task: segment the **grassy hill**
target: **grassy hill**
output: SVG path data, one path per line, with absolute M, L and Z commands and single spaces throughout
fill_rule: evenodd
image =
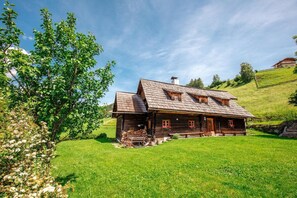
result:
M 274 124 L 277 124 L 283 121 L 297 119 L 297 107 L 288 104 L 288 98 L 297 88 L 297 74 L 293 74 L 293 67 L 289 68 L 285 68 L 260 71 L 256 73 L 258 88 L 255 81 L 253 81 L 245 85 L 236 87 L 228 86 L 227 87 L 227 83 L 220 85 L 217 89 L 225 90 L 238 97 L 238 103 L 243 106 L 249 111 L 254 114 L 258 118 L 254 122 Z

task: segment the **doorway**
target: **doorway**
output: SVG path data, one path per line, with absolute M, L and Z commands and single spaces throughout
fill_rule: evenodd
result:
M 207 132 L 214 132 L 214 119 L 212 118 L 207 118 Z

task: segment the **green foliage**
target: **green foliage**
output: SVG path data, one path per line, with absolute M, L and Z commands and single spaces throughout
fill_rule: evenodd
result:
M 240 75 L 236 75 L 234 79 L 235 82 L 240 82 L 241 80 L 241 76 Z
M 295 106 L 297 106 L 297 90 L 292 94 L 290 95 L 289 100 L 289 104 L 291 104 Z
M 210 86 L 208 87 L 212 88 L 217 86 L 223 83 L 222 82 L 220 79 L 219 75 L 217 74 L 216 73 L 213 77 L 213 80 Z
M 5 86 L 7 86 L 10 80 L 6 75 L 6 73 L 10 73 L 11 74 L 12 67 L 8 64 L 11 59 L 9 51 L 11 51 L 11 48 L 19 46 L 20 41 L 19 40 L 19 36 L 23 34 L 19 28 L 17 28 L 15 21 L 16 19 L 18 14 L 13 10 L 14 4 L 10 4 L 7 0 L 4 5 L 3 11 L 1 14 L 0 20 L 2 24 L 0 28 L 0 78 L 0 84 L 2 88 L 2 91 L 7 91 L 7 89 L 3 89 L 3 87 L 8 88 Z
M 297 65 L 296 65 L 293 71 L 294 74 L 297 74 Z
M 40 126 L 34 125 L 32 118 L 27 115 L 23 110 L 16 110 L 15 111 L 4 113 L 4 119 L 0 119 L 0 132 L 2 132 L 3 136 L 0 140 L 0 196 L 11 197 L 66 197 L 61 186 L 56 183 L 50 175 L 51 159 L 54 157 L 55 143 L 50 141 L 47 128 L 45 123 L 41 121 Z
M 179 135 L 178 134 L 174 134 L 172 137 L 172 139 L 179 139 Z
M 297 145 L 295 140 L 288 139 L 266 134 L 253 130 L 246 136 L 206 138 L 192 138 L 175 140 L 155 147 L 149 147 L 142 149 L 124 149 L 116 148 L 111 144 L 93 140 L 66 141 L 58 144 L 57 149 L 58 158 L 53 161 L 53 165 L 57 167 L 53 172 L 58 178 L 69 178 L 74 189 L 69 195 L 73 197 L 95 197 L 99 195 L 103 197 L 111 196 L 118 197 L 235 197 L 296 197 L 296 177 Z
M 294 41 L 295 39 L 296 45 L 297 43 L 297 35 L 296 35 L 294 36 L 293 37 Z M 296 57 L 297 55 L 297 50 L 295 53 Z
M 252 67 L 249 63 L 244 63 L 246 62 L 240 64 L 241 68 L 240 74 L 241 78 L 241 80 L 245 83 L 247 83 L 253 80 L 255 75 Z
M 106 92 L 113 81 L 114 76 L 111 70 L 115 63 L 114 61 L 108 62 L 103 68 L 93 69 L 96 64 L 95 56 L 100 54 L 103 50 L 92 34 L 84 34 L 76 32 L 76 19 L 73 14 L 68 13 L 67 19 L 53 25 L 51 15 L 46 9 L 41 9 L 42 22 L 41 31 L 34 30 L 35 40 L 34 49 L 30 55 L 22 53 L 18 48 L 20 31 L 16 27 L 14 21 L 16 17 L 16 12 L 9 11 L 13 17 L 8 17 L 10 21 L 6 18 L 2 17 L 2 23 L 7 26 L 0 31 L 2 42 L 0 51 L 1 57 L 1 77 L 10 71 L 12 78 L 6 78 L 7 84 L 1 84 L 4 89 L 10 88 L 9 96 L 13 106 L 21 104 L 32 109 L 32 113 L 37 123 L 43 121 L 47 123 L 50 131 L 52 140 L 58 139 L 62 131 L 69 132 L 70 137 L 74 137 L 79 133 L 85 135 L 90 133 L 99 126 L 100 121 L 105 115 L 105 108 L 98 105 L 99 100 Z M 13 75 L 12 70 L 16 70 L 17 75 Z M 14 45 L 14 49 L 8 48 Z M 4 12 L 3 16 L 9 15 Z
M 199 79 L 195 79 L 193 80 L 192 78 L 189 84 L 186 85 L 192 87 L 197 88 L 204 88 L 204 86 L 203 82 L 201 78 L 197 78 Z

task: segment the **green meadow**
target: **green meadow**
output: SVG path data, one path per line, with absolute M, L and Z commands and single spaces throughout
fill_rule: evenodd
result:
M 219 89 L 227 91 L 234 95 L 238 98 L 238 103 L 244 107 L 258 118 L 253 121 L 254 122 L 269 124 L 278 124 L 284 121 L 297 119 L 297 108 L 292 105 L 289 105 L 288 100 L 289 96 L 297 89 L 297 74 L 293 74 L 293 67 L 291 68 L 286 68 L 276 69 L 261 71 L 257 72 L 256 75 L 259 87 L 257 88 L 255 81 L 249 83 L 241 86 L 236 87 L 226 86 L 226 83 L 222 84 Z
M 115 147 L 113 143 L 105 140 L 83 140 L 65 141 L 58 144 L 57 149 L 57 156 L 53 162 L 53 174 L 61 184 L 67 184 L 70 197 L 200 197 L 297 197 L 297 144 L 296 140 L 283 138 L 250 130 L 248 136 L 205 137 L 199 138 L 173 140 L 153 147 L 125 149 Z

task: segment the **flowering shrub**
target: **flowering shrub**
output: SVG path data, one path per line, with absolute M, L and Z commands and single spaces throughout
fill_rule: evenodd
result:
M 46 124 L 43 122 L 38 126 L 32 122 L 32 118 L 22 111 L 14 111 L 9 113 L 2 113 L 0 121 L 0 182 L 0 197 L 65 197 L 67 196 L 63 190 L 62 186 L 57 184 L 54 180 L 54 178 L 50 176 L 50 162 L 54 155 L 55 143 L 50 141 Z

